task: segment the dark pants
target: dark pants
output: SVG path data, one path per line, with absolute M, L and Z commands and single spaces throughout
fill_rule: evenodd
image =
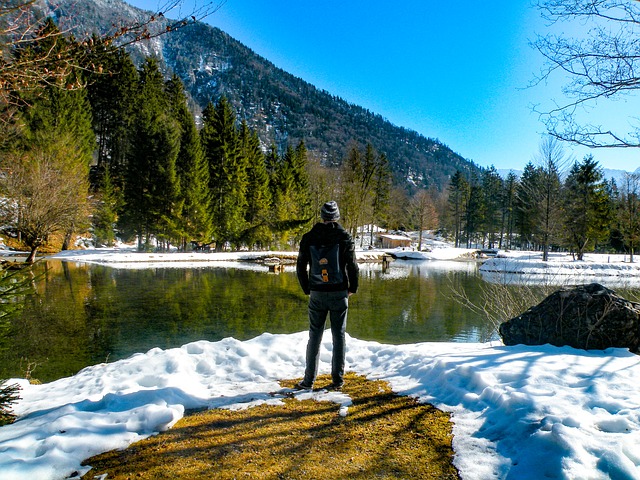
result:
M 345 337 L 348 307 L 348 293 L 346 290 L 337 292 L 325 292 L 311 291 L 309 301 L 309 338 L 306 353 L 306 367 L 303 383 L 312 387 L 317 374 L 320 352 L 320 347 L 328 313 L 330 318 L 333 345 L 332 360 L 332 380 L 334 384 L 342 385 L 345 365 Z

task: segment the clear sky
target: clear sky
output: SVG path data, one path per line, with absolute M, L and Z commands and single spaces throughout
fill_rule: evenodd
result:
M 486 167 L 521 169 L 537 156 L 544 126 L 532 110 L 533 105 L 550 106 L 554 100 L 563 103 L 558 83 L 527 88 L 543 64 L 543 57 L 528 44 L 536 35 L 547 33 L 547 28 L 528 0 L 493 0 L 489 2 L 463 1 L 407 0 L 400 2 L 376 0 L 227 0 L 221 9 L 206 19 L 277 66 L 328 92 L 383 116 L 394 124 L 439 140 L 464 157 Z M 640 166 L 640 149 L 604 149 L 590 150 L 565 145 L 566 154 L 580 160 L 589 152 L 603 167 L 633 171 Z M 590 122 L 627 126 L 638 102 L 632 98 L 588 112 Z M 160 0 L 129 0 L 132 5 L 155 11 L 166 2 Z M 192 7 L 186 0 L 182 11 L 187 14 Z M 177 18 L 180 12 L 170 12 L 167 16 Z

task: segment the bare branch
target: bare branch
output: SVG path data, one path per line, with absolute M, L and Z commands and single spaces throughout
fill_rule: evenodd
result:
M 585 27 L 585 36 L 580 38 L 552 35 L 538 36 L 532 45 L 545 57 L 545 64 L 538 77 L 533 80 L 532 85 L 542 83 L 559 74 L 567 76 L 570 80 L 561 90 L 568 100 L 547 111 L 534 110 L 539 114 L 550 135 L 561 140 L 594 148 L 613 148 L 640 147 L 640 128 L 635 126 L 625 134 L 617 133 L 602 126 L 581 123 L 577 120 L 579 111 L 594 107 L 600 99 L 615 100 L 638 91 L 640 85 L 640 2 L 624 0 L 541 0 L 536 3 L 549 24 L 579 20 Z

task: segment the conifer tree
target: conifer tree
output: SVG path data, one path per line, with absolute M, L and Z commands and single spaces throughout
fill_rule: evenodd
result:
M 601 168 L 591 155 L 587 155 L 580 163 L 574 163 L 564 184 L 565 196 L 565 231 L 567 245 L 576 256 L 578 260 L 582 260 L 586 250 L 597 246 L 598 242 L 607 238 L 609 231 L 610 204 Z
M 292 246 L 313 218 L 311 210 L 311 191 L 307 167 L 307 153 L 303 141 L 295 148 L 289 145 L 282 156 L 278 155 L 277 149 L 273 144 L 265 156 L 265 164 L 268 175 L 271 195 L 271 210 L 269 218 L 269 223 L 275 243 L 284 246 Z
M 280 159 L 276 145 L 272 144 L 269 149 L 264 158 L 266 171 L 269 178 L 269 187 L 271 195 L 272 203 L 275 206 L 275 198 L 279 187 L 278 183 L 279 179 L 278 179 Z
M 467 248 L 471 248 L 475 240 L 477 240 L 477 235 L 485 221 L 487 209 L 480 179 L 478 178 L 476 174 L 472 174 L 468 199 L 465 211 L 465 233 L 467 241 Z
M 293 183 L 291 195 L 294 203 L 296 207 L 293 213 L 293 220 L 299 221 L 299 225 L 294 229 L 294 234 L 296 238 L 300 237 L 313 217 L 311 205 L 310 181 L 307 167 L 308 169 L 307 151 L 305 143 L 301 140 L 296 147 L 293 153 L 292 166 Z
M 87 87 L 88 97 L 91 104 L 93 116 L 93 128 L 97 138 L 98 145 L 96 158 L 97 170 L 101 171 L 105 165 L 110 169 L 110 179 L 116 188 L 121 188 L 123 180 L 127 155 L 130 144 L 136 107 L 137 71 L 130 56 L 124 49 L 100 43 L 95 38 L 94 42 L 97 46 L 94 50 L 91 57 L 93 63 L 101 66 L 99 71 L 91 70 L 88 76 Z
M 118 217 L 118 210 L 120 206 L 121 196 L 118 191 L 111 178 L 111 170 L 107 165 L 103 165 L 99 181 L 100 188 L 97 195 L 92 222 L 95 241 L 97 246 L 105 246 L 110 247 L 114 245 L 115 239 L 115 233 L 114 229 L 117 223 Z
M 275 221 L 272 225 L 278 243 L 283 244 L 289 244 L 293 236 L 292 227 L 295 226 L 296 213 L 297 209 L 295 193 L 295 153 L 292 146 L 288 145 L 283 155 L 278 160 L 274 174 L 274 184 L 273 188 L 275 193 L 272 199 L 273 210 L 275 213 Z
M 178 212 L 178 184 L 176 172 L 176 161 L 179 150 L 179 124 L 169 116 L 170 111 L 164 91 L 164 82 L 156 60 L 148 59 L 139 71 L 139 93 L 131 147 L 127 163 L 125 188 L 124 193 L 125 205 L 122 217 L 124 226 L 133 234 L 138 236 L 138 248 L 149 247 L 152 234 L 164 242 L 176 236 Z
M 269 218 L 271 211 L 271 192 L 265 158 L 260 149 L 259 139 L 256 132 L 251 132 L 246 123 L 243 121 L 239 130 L 242 155 L 247 159 L 247 206 L 245 217 L 247 228 L 244 240 L 251 249 L 254 245 L 259 248 L 263 248 L 270 243 L 271 235 L 269 227 Z
M 537 207 L 537 200 L 535 196 L 540 184 L 539 178 L 540 174 L 539 170 L 534 166 L 532 162 L 528 162 L 524 169 L 520 182 L 516 190 L 515 209 L 516 216 L 515 221 L 521 248 L 531 248 L 534 242 L 536 230 L 540 213 Z
M 469 183 L 460 170 L 457 170 L 451 179 L 449 186 L 449 201 L 455 247 L 458 248 L 461 244 L 467 205 L 470 192 L 470 187 Z
M 484 236 L 488 239 L 488 248 L 494 248 L 497 241 L 496 239 L 499 233 L 500 227 L 501 212 L 503 188 L 503 183 L 502 179 L 494 166 L 492 166 L 483 172 L 482 177 L 482 190 L 484 203 L 486 212 L 482 228 Z
M 187 105 L 187 101 L 182 82 L 176 75 L 168 81 L 166 89 L 173 117 L 177 120 L 180 126 L 180 147 L 176 162 L 176 172 L 179 185 L 179 195 L 180 217 L 178 223 L 178 232 L 181 238 L 182 250 L 186 249 L 188 239 L 201 243 L 209 243 L 211 238 L 209 172 L 194 119 Z
M 241 238 L 246 228 L 245 216 L 247 181 L 247 168 L 246 161 L 241 154 L 236 118 L 227 99 L 223 96 L 215 105 L 209 104 L 203 112 L 204 125 L 201 131 L 201 139 L 207 161 L 209 167 L 210 177 L 212 229 L 217 249 L 222 250 L 228 242 L 235 247 L 240 247 Z
M 509 172 L 505 181 L 504 182 L 504 189 L 502 197 L 503 202 L 501 208 L 502 215 L 501 220 L 500 241 L 499 248 L 504 248 L 511 249 L 515 225 L 515 209 L 516 193 L 519 182 L 516 176 L 513 172 Z

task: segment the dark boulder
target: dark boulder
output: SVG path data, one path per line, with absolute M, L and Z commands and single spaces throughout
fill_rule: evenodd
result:
M 611 347 L 629 348 L 631 352 L 638 352 L 640 344 L 640 304 L 629 301 L 619 296 L 613 291 L 596 283 L 557 290 L 536 306 L 530 308 L 522 314 L 500 325 L 499 332 L 505 345 L 514 345 L 519 344 L 534 345 L 551 344 L 557 346 L 570 346 L 583 349 L 605 349 Z

